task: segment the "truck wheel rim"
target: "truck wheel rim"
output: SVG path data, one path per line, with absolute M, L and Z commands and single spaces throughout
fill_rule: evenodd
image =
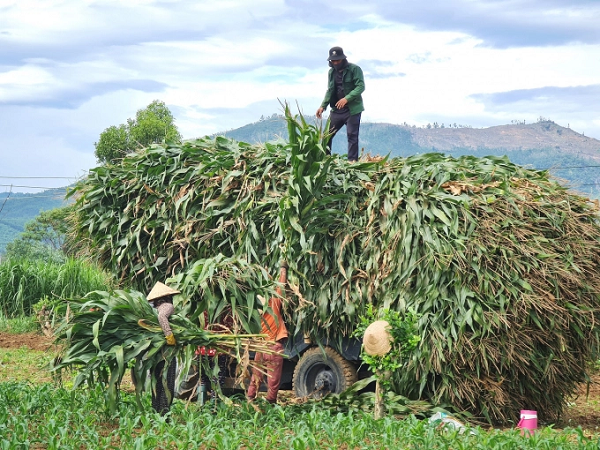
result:
M 336 386 L 335 378 L 331 370 L 321 370 L 317 375 L 315 379 L 315 391 L 319 391 L 324 393 L 331 392 L 335 392 Z

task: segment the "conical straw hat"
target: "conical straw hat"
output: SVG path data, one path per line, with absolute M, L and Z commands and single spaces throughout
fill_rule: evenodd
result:
M 151 301 L 163 297 L 178 294 L 181 292 L 171 288 L 161 282 L 157 282 L 152 289 L 148 295 L 146 300 Z
M 381 321 L 376 321 L 369 325 L 365 331 L 363 339 L 364 350 L 368 355 L 375 356 L 382 356 L 386 354 L 390 351 L 392 338 L 388 330 L 389 324 L 387 321 L 379 320 Z

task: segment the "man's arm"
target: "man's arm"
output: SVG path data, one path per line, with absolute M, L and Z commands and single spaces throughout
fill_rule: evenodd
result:
M 331 81 L 332 73 L 333 69 L 330 69 L 328 73 L 328 88 L 325 94 L 325 96 L 321 104 L 316 113 L 317 118 L 321 118 L 322 113 L 326 110 L 329 103 L 330 102 L 334 87 L 332 85 Z

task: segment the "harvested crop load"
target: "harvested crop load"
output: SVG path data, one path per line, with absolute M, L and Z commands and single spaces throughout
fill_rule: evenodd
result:
M 199 347 L 211 348 L 221 354 L 231 356 L 241 363 L 240 371 L 248 364 L 247 357 L 248 351 L 268 352 L 261 335 L 235 333 L 231 330 L 220 329 L 216 332 L 199 325 L 199 321 L 191 319 L 185 304 L 178 305 L 170 319 L 170 325 L 178 341 L 176 346 L 166 345 L 163 333 L 158 321 L 157 313 L 141 292 L 124 290 L 115 292 L 93 291 L 85 298 L 71 300 L 72 317 L 57 330 L 57 338 L 67 344 L 53 363 L 53 371 L 59 373 L 69 369 L 78 371 L 74 384 L 74 388 L 84 385 L 92 386 L 99 384 L 106 388 L 107 407 L 115 412 L 122 379 L 131 362 L 132 378 L 136 380 L 136 395 L 139 403 L 139 397 L 148 383 L 152 384 L 151 388 L 162 381 L 150 376 L 151 371 L 161 362 L 165 362 L 166 368 L 178 362 L 186 374 L 195 359 L 195 350 Z M 208 365 L 202 369 L 210 372 L 215 368 Z
M 204 278 L 188 274 L 195 262 L 220 255 L 263 266 L 273 277 L 282 258 L 289 262 L 289 293 L 284 312 L 292 333 L 309 333 L 314 339 L 349 337 L 369 304 L 401 311 L 412 309 L 420 316 L 418 327 L 421 339 L 406 367 L 393 377 L 400 394 L 450 403 L 492 423 L 509 423 L 525 407 L 539 411 L 540 420 L 556 420 L 579 383 L 586 381 L 588 363 L 598 356 L 600 291 L 600 230 L 598 211 L 592 203 L 550 179 L 546 171 L 528 170 L 499 157 L 449 157 L 433 153 L 404 158 L 368 158 L 353 165 L 337 155 L 326 155 L 322 130 L 292 116 L 286 107 L 290 141 L 251 145 L 222 138 L 191 140 L 180 145 L 155 146 L 125 157 L 121 164 L 96 168 L 75 189 L 78 213 L 75 231 L 101 263 L 126 282 L 144 291 L 167 273 L 184 285 L 192 316 L 209 305 L 202 301 Z M 227 300 L 251 333 L 257 325 L 242 290 Z

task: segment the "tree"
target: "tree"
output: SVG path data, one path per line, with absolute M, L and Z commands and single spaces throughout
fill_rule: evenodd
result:
M 155 100 L 145 108 L 137 111 L 135 119 L 128 119 L 126 124 L 109 127 L 102 132 L 99 139 L 95 144 L 95 155 L 100 163 L 113 163 L 122 158 L 128 153 L 151 144 L 181 140 L 181 135 L 174 123 L 175 119 L 165 103 L 159 100 Z
M 16 259 L 39 260 L 51 263 L 63 263 L 65 260 L 65 255 L 59 251 L 55 250 L 48 246 L 37 242 L 26 241 L 19 237 L 6 245 L 6 257 L 9 259 Z
M 130 146 L 128 129 L 126 125 L 122 124 L 118 126 L 111 126 L 101 133 L 99 140 L 95 145 L 96 150 L 95 155 L 100 162 L 113 162 L 118 159 L 123 157 L 127 153 L 133 150 Z
M 33 259 L 54 260 L 59 260 L 68 254 L 71 254 L 75 247 L 69 240 L 68 237 L 70 226 L 68 219 L 73 210 L 73 206 L 63 207 L 41 212 L 35 219 L 26 224 L 23 233 L 6 247 L 6 253 L 8 257 L 17 257 Z
M 47 245 L 56 250 L 64 250 L 66 243 L 66 236 L 69 230 L 68 216 L 72 213 L 74 207 L 70 206 L 65 207 L 52 209 L 53 210 L 43 211 L 32 221 L 28 222 L 25 226 L 25 230 L 21 236 L 24 240 L 37 241 L 43 244 Z

